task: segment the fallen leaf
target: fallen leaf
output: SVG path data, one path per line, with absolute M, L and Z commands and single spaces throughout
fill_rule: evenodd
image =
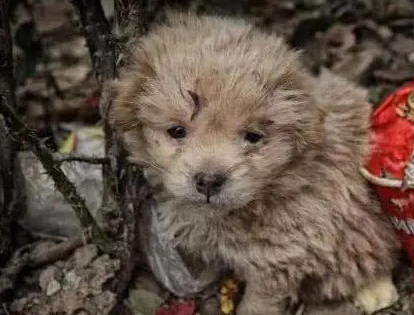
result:
M 75 151 L 77 139 L 76 133 L 74 132 L 72 132 L 60 148 L 59 151 L 61 153 L 71 153 L 74 151 Z
M 234 312 L 235 308 L 235 297 L 239 290 L 238 284 L 236 280 L 232 278 L 227 278 L 229 279 L 226 279 L 221 287 L 220 292 L 220 309 L 221 313 L 226 314 L 231 314 Z

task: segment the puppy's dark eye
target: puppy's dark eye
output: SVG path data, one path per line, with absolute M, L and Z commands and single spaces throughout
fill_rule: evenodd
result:
M 259 133 L 253 132 L 247 132 L 244 136 L 244 140 L 251 143 L 258 143 L 263 137 L 263 135 Z
M 170 136 L 175 139 L 178 139 L 186 137 L 187 133 L 186 129 L 184 126 L 178 125 L 179 126 L 174 126 L 168 129 L 167 131 Z

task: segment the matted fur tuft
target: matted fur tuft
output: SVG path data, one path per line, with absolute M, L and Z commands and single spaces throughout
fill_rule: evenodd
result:
M 289 49 L 279 37 L 262 33 L 243 21 L 227 18 L 171 14 L 167 23 L 157 27 L 146 36 L 131 44 L 131 56 L 114 88 L 115 95 L 111 118 L 124 140 L 133 161 L 151 168 L 162 184 L 164 200 L 160 200 L 160 216 L 163 223 L 165 236 L 183 248 L 206 259 L 220 259 L 247 280 L 246 294 L 238 310 L 238 315 L 281 314 L 286 300 L 299 298 L 315 301 L 348 299 L 368 281 L 391 272 L 398 250 L 394 232 L 358 171 L 367 154 L 367 137 L 370 109 L 365 93 L 354 85 L 328 72 L 322 73 L 319 78 L 313 78 L 301 64 L 297 53 Z M 200 172 L 225 174 L 226 181 L 220 192 L 206 198 L 194 188 L 194 176 Z M 179 125 L 187 129 L 183 139 L 173 139 L 168 133 L 169 128 Z M 245 139 L 248 132 L 264 135 L 256 144 Z

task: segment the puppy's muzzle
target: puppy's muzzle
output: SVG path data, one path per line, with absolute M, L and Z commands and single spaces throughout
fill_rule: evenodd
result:
M 195 186 L 197 191 L 207 197 L 207 202 L 209 202 L 211 196 L 219 193 L 221 190 L 227 179 L 226 176 L 221 173 L 208 174 L 206 173 L 197 173 L 194 177 Z

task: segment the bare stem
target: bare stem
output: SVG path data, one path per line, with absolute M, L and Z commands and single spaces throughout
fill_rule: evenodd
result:
M 108 114 L 111 104 L 111 100 L 107 86 L 105 83 L 115 77 L 115 45 L 110 30 L 109 24 L 104 14 L 100 0 L 71 0 L 80 18 L 82 24 L 90 54 L 95 74 L 100 88 L 99 109 L 104 122 L 105 142 L 105 153 L 110 162 L 103 165 L 103 207 L 110 209 L 119 195 L 118 186 L 118 169 L 122 162 L 118 153 L 120 150 L 120 146 L 115 136 L 115 133 L 108 121 Z
M 61 164 L 64 162 L 74 162 L 74 161 L 78 162 L 82 162 L 90 164 L 95 164 L 100 165 L 109 163 L 109 159 L 105 157 L 99 157 L 82 155 L 74 154 L 70 154 L 54 153 L 54 159 L 56 163 Z

